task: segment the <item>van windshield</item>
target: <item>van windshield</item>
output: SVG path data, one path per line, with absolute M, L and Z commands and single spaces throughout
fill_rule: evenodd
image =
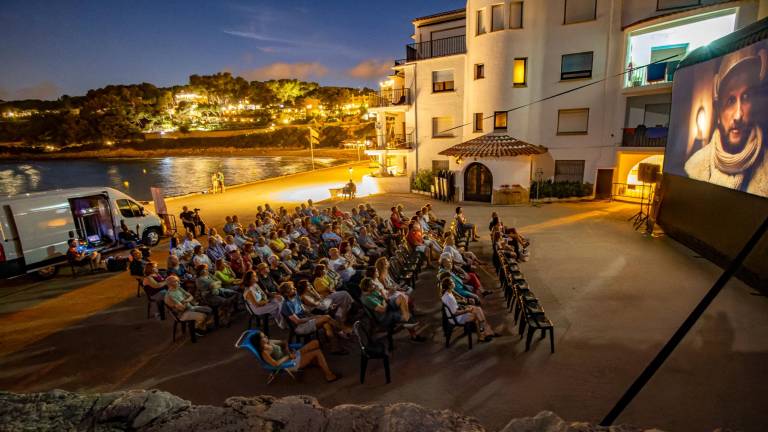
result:
M 141 217 L 142 215 L 141 209 L 139 205 L 131 200 L 125 199 L 119 199 L 115 200 L 122 217 L 128 218 Z

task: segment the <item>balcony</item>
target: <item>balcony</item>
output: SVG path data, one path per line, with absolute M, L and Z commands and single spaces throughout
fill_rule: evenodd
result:
M 388 89 L 384 89 L 370 95 L 368 106 L 371 108 L 377 108 L 397 106 L 407 106 L 411 104 L 410 92 L 410 88 L 390 88 Z
M 624 128 L 623 130 L 621 147 L 666 147 L 668 131 L 668 127 L 647 127 L 641 126 L 636 128 Z
M 407 44 L 406 49 L 406 62 L 428 59 L 466 53 L 466 39 L 465 35 L 460 35 L 451 37 L 431 40 L 424 42 Z
M 632 88 L 641 87 L 664 83 L 671 83 L 673 80 L 674 72 L 680 60 L 678 60 L 655 63 L 642 68 L 632 70 L 625 75 L 625 88 Z

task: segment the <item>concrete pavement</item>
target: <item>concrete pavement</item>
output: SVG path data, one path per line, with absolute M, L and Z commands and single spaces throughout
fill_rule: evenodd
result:
M 485 309 L 504 337 L 469 351 L 463 338 L 445 350 L 439 326 L 439 306 L 432 273 L 423 272 L 416 293 L 417 306 L 428 314 L 418 318 L 427 324 L 428 343 L 414 344 L 399 336 L 393 356 L 393 384 L 385 385 L 381 365 L 372 361 L 365 386 L 357 381 L 359 359 L 351 342 L 352 356 L 328 358 L 334 368 L 345 376 L 341 381 L 327 386 L 317 370 L 306 370 L 296 382 L 282 378 L 266 387 L 266 375 L 251 356 L 231 346 L 245 325 L 244 319 L 206 336 L 197 344 L 171 341 L 171 323 L 146 319 L 145 298 L 135 299 L 135 285 L 125 274 L 85 283 L 35 302 L 29 291 L 0 298 L 1 304 L 17 303 L 0 315 L 0 389 L 30 391 L 58 388 L 87 391 L 158 387 L 199 403 L 221 403 L 227 396 L 311 394 L 327 405 L 352 402 L 409 400 L 433 408 L 448 408 L 477 417 L 489 427 L 502 427 L 510 417 L 530 415 L 547 408 L 566 418 L 599 421 L 680 323 L 721 272 L 718 268 L 668 238 L 647 238 L 634 231 L 626 220 L 636 209 L 633 205 L 599 203 L 549 204 L 540 208 L 464 205 L 468 217 L 477 223 L 485 238 L 471 248 L 486 257 L 490 249 L 485 229 L 491 210 L 498 211 L 507 225 L 518 227 L 532 239 L 531 260 L 521 267 L 556 327 L 556 353 L 550 356 L 547 345 L 538 343 L 526 354 L 497 293 L 486 301 Z M 672 430 L 711 430 L 716 427 L 760 431 L 768 425 L 763 404 L 768 375 L 768 301 L 737 281 L 731 282 L 660 372 L 618 421 Z M 227 194 L 201 203 L 209 223 L 220 225 L 225 214 L 235 213 L 248 222 L 248 212 L 266 200 L 243 193 L 237 200 Z M 382 195 L 340 204 L 343 209 L 366 200 L 383 213 L 394 203 L 402 202 L 410 215 L 426 198 L 418 195 Z M 435 211 L 449 219 L 454 205 L 434 202 Z M 494 283 L 488 273 L 480 272 L 487 287 Z M 33 289 L 55 287 L 61 281 L 53 281 Z M 55 308 L 33 310 L 53 300 Z M 9 336 L 13 343 L 12 349 L 5 349 Z

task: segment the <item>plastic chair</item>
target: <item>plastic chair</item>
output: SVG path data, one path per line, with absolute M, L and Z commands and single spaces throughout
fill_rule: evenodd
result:
M 172 341 L 175 342 L 176 335 L 177 331 L 177 327 L 180 325 L 182 330 L 182 334 L 186 333 L 188 327 L 190 334 L 190 339 L 192 343 L 197 343 L 197 337 L 195 331 L 195 320 L 181 320 L 180 317 L 176 311 L 169 307 L 168 310 L 174 318 L 173 333 Z
M 464 332 L 463 334 L 467 336 L 468 344 L 468 349 L 472 349 L 473 345 L 472 334 L 478 330 L 475 322 L 471 321 L 461 324 L 456 320 L 456 316 L 451 313 L 451 312 L 443 302 L 442 307 L 442 323 L 445 339 L 445 347 L 449 349 L 453 330 L 457 327 L 461 327 Z
M 382 359 L 384 367 L 386 383 L 389 384 L 391 380 L 389 360 L 389 356 L 385 346 L 379 342 L 375 341 L 364 327 L 362 323 L 358 320 L 352 325 L 359 342 L 361 353 L 360 384 L 364 384 L 368 362 L 369 359 Z
M 295 380 L 295 376 L 291 370 L 297 367 L 295 360 L 286 361 L 276 367 L 268 363 L 262 358 L 258 345 L 259 345 L 260 331 L 256 329 L 253 330 L 247 330 L 242 333 L 236 342 L 234 346 L 239 349 L 246 349 L 255 357 L 262 368 L 270 373 L 267 380 L 267 384 L 270 384 L 277 376 L 283 372 L 287 373 L 291 378 Z M 300 349 L 304 345 L 300 344 L 289 344 L 289 348 L 296 350 Z
M 270 314 L 259 314 L 255 313 L 251 304 L 245 301 L 245 307 L 249 314 L 249 317 L 247 330 L 251 330 L 253 322 L 255 319 L 257 327 L 265 333 L 269 337 L 270 332 L 269 329 L 269 324 Z
M 140 281 L 139 282 L 140 289 L 144 292 L 147 299 L 147 319 L 151 318 L 151 307 L 154 302 L 158 313 L 161 320 L 165 320 L 165 307 L 164 300 L 157 301 L 153 301 L 147 287 Z

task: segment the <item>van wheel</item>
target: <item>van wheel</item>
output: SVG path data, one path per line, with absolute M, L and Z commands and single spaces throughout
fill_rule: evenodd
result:
M 158 244 L 160 240 L 160 233 L 159 229 L 155 228 L 150 228 L 145 230 L 143 234 L 143 242 L 145 245 L 154 246 Z
M 58 272 L 59 268 L 58 266 L 49 266 L 40 269 L 35 272 L 35 277 L 41 280 L 45 280 L 53 278 Z

